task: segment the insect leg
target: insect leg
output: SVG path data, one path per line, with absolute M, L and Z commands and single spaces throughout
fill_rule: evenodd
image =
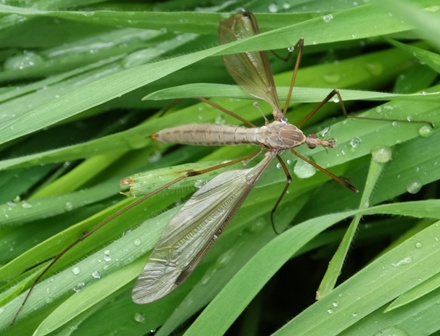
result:
M 302 53 L 304 45 L 304 39 L 300 38 L 293 48 L 296 49 L 298 48 L 298 52 L 290 84 L 288 93 L 283 111 L 283 116 L 285 116 L 287 112 L 288 107 L 293 91 L 296 78 L 299 67 L 300 62 L 302 57 Z
M 215 108 L 216 109 L 225 113 L 247 125 L 251 127 L 258 127 L 252 123 L 244 118 L 233 112 L 211 101 L 201 97 L 198 97 L 197 99 L 202 102 L 207 104 Z
M 322 106 L 323 106 L 331 99 L 336 95 L 338 96 L 339 100 L 339 102 L 341 105 L 342 110 L 345 117 L 349 117 L 344 104 L 341 96 L 338 89 L 334 89 L 316 106 L 315 106 L 313 110 L 302 120 L 298 126 L 300 129 Z
M 271 222 L 273 229 L 276 234 L 278 234 L 281 232 L 278 232 L 275 226 L 274 219 L 274 215 L 276 210 L 287 191 L 292 181 L 292 177 L 288 170 L 288 169 L 283 159 L 278 155 L 276 156 L 281 165 L 286 176 L 286 183 L 281 193 L 271 211 L 270 218 L 271 218 Z
M 333 179 L 346 187 L 354 192 L 358 192 L 359 190 L 351 183 L 335 175 L 329 171 L 314 162 L 310 160 L 306 157 L 300 154 L 296 151 L 293 149 L 291 149 L 291 152 L 298 157 L 311 165 L 315 168 L 319 170 L 329 176 Z

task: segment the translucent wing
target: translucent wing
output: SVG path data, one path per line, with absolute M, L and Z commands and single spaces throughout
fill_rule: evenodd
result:
M 270 104 L 273 110 L 278 112 L 280 110 L 278 97 L 274 83 L 272 74 L 266 52 L 248 52 L 223 56 L 224 62 L 229 73 L 240 86 L 251 96 L 264 100 Z M 219 43 L 223 44 L 239 40 L 253 36 L 260 33 L 258 26 L 254 17 L 251 13 L 246 12 L 236 14 L 230 18 L 220 22 L 219 27 Z
M 265 158 L 255 167 L 248 169 L 227 171 L 217 176 L 197 191 L 185 204 L 179 212 L 175 215 L 162 234 L 160 239 L 138 279 L 132 293 L 132 298 L 134 302 L 143 304 L 152 302 L 166 295 L 173 290 L 188 277 L 206 252 L 232 218 L 245 199 L 264 170 L 277 154 L 267 152 Z

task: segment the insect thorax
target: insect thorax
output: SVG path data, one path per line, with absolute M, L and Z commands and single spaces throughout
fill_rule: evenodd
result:
M 264 146 L 268 148 L 273 149 L 284 150 L 296 147 L 306 142 L 306 138 L 302 131 L 297 127 L 291 124 L 279 121 L 274 121 L 261 129 L 265 129 L 265 137 Z

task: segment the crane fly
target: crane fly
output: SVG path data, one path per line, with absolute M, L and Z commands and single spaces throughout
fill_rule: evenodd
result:
M 153 139 L 163 142 L 193 145 L 232 145 L 253 144 L 260 146 L 260 150 L 247 156 L 216 166 L 204 171 L 190 172 L 187 177 L 196 175 L 238 162 L 251 159 L 262 151 L 266 151 L 264 158 L 255 166 L 249 169 L 231 170 L 218 175 L 198 190 L 184 205 L 167 226 L 138 279 L 133 289 L 132 298 L 134 302 L 142 304 L 153 302 L 170 293 L 188 277 L 236 213 L 264 171 L 275 158 L 280 162 L 287 177 L 287 184 L 272 210 L 272 215 L 284 195 L 291 181 L 291 177 L 280 155 L 284 151 L 290 150 L 296 155 L 352 190 L 357 191 L 354 186 L 327 171 L 296 152 L 295 148 L 305 143 L 310 149 L 319 146 L 332 149 L 335 145 L 334 139 L 320 139 L 314 134 L 306 136 L 296 125 L 289 124 L 285 116 L 302 52 L 303 41 L 301 38 L 296 45 L 299 49 L 288 97 L 284 110 L 281 110 L 268 58 L 265 52 L 249 52 L 224 56 L 224 62 L 229 73 L 242 88 L 253 97 L 264 100 L 271 106 L 274 121 L 262 127 L 256 127 L 252 123 L 245 121 L 251 127 L 209 124 L 192 124 L 165 129 L 152 135 Z M 219 43 L 223 44 L 250 37 L 260 32 L 254 16 L 248 12 L 241 12 L 219 23 Z M 335 89 L 310 113 L 306 120 L 334 95 L 340 95 Z M 234 114 L 211 102 L 201 99 L 207 103 L 229 114 Z
M 210 146 L 253 144 L 261 147 L 257 152 L 202 170 L 190 171 L 137 200 L 125 208 L 118 211 L 84 234 L 54 257 L 33 282 L 12 322 L 14 323 L 36 285 L 46 272 L 69 250 L 121 214 L 183 179 L 201 174 L 251 159 L 263 151 L 266 151 L 264 158 L 252 168 L 226 171 L 218 175 L 193 194 L 166 227 L 133 289 L 132 298 L 135 303 L 147 303 L 155 301 L 170 293 L 188 277 L 218 237 L 240 207 L 264 171 L 275 158 L 279 161 L 287 177 L 287 182 L 272 210 L 271 217 L 286 192 L 292 179 L 285 164 L 279 155 L 285 151 L 289 151 L 353 191 L 357 192 L 356 187 L 326 170 L 297 152 L 295 148 L 303 144 L 312 149 L 318 146 L 332 149 L 335 145 L 335 139 L 321 139 L 316 134 L 304 135 L 300 128 L 310 117 L 336 94 L 339 98 L 343 112 L 347 115 L 338 90 L 331 91 L 324 100 L 315 107 L 298 126 L 289 124 L 285 116 L 292 92 L 302 53 L 303 41 L 301 38 L 295 46 L 298 51 L 287 99 L 283 110 L 281 110 L 268 58 L 265 52 L 248 52 L 223 56 L 226 68 L 235 81 L 251 96 L 265 101 L 271 106 L 274 121 L 258 128 L 248 121 L 216 104 L 205 99 L 199 99 L 247 124 L 250 127 L 208 124 L 194 124 L 165 129 L 154 134 L 150 138 L 163 142 Z M 255 17 L 250 12 L 241 12 L 219 23 L 219 43 L 224 44 L 253 36 L 260 33 Z M 122 185 L 130 185 L 129 179 L 122 179 Z

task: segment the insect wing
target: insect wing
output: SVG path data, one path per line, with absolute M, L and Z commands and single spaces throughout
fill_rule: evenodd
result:
M 160 239 L 138 279 L 133 289 L 132 296 L 133 301 L 137 303 L 149 303 L 159 299 L 172 291 L 189 276 L 197 264 L 227 224 L 243 202 L 262 173 L 276 155 L 268 152 L 263 160 L 253 168 L 248 169 L 227 171 L 217 176 L 201 188 L 189 199 L 178 213 L 173 218 L 162 234 Z
M 223 56 L 224 62 L 227 69 L 230 74 L 242 89 L 252 96 L 266 101 L 272 107 L 273 111 L 279 111 L 279 102 L 268 58 L 266 52 L 248 52 Z M 254 36 L 259 33 L 259 28 L 253 15 L 248 12 L 236 14 L 228 19 L 221 21 L 219 25 L 219 43 L 223 44 Z

